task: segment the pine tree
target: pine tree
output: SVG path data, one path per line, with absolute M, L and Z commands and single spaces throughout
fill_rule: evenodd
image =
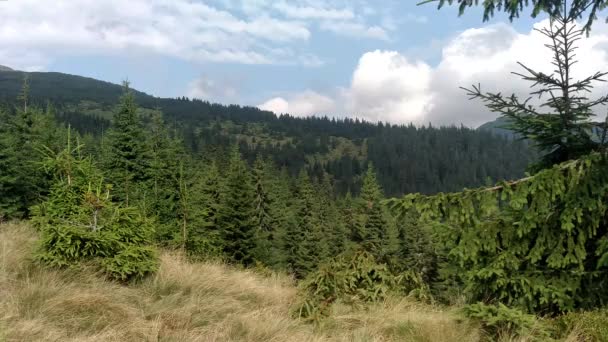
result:
M 356 207 L 356 202 L 353 198 L 351 193 L 349 190 L 344 197 L 340 201 L 340 210 L 341 218 L 343 222 L 345 227 L 345 231 L 347 235 L 347 240 L 349 245 L 357 244 L 362 242 L 361 236 L 362 222 L 361 218 Z
M 258 156 L 253 167 L 253 175 L 255 191 L 255 214 L 254 218 L 255 228 L 255 239 L 256 243 L 255 256 L 256 260 L 266 265 L 271 265 L 273 257 L 272 252 L 272 246 L 275 230 L 276 220 L 272 215 L 274 212 L 270 209 L 273 205 L 271 192 L 271 185 L 268 179 L 268 174 L 270 173 L 270 169 L 265 161 Z
M 183 216 L 179 220 L 176 213 L 179 209 L 182 214 L 185 209 L 181 196 L 185 195 L 184 190 L 192 187 L 193 176 L 190 171 L 190 163 L 183 146 L 183 142 L 179 139 L 170 135 L 166 127 L 160 112 L 156 112 L 152 116 L 148 134 L 149 152 L 149 165 L 146 176 L 147 182 L 144 186 L 149 194 L 149 210 L 151 214 L 157 217 L 158 225 L 163 229 L 157 229 L 158 239 L 164 240 L 168 239 L 175 233 L 174 229 L 178 226 L 183 226 Z
M 288 269 L 288 259 L 291 257 L 293 249 L 289 244 L 292 232 L 296 232 L 297 223 L 295 209 L 296 211 L 296 201 L 292 187 L 293 180 L 286 168 L 282 168 L 276 175 L 272 174 L 273 180 L 270 184 L 272 190 L 270 191 L 271 203 L 270 209 L 271 215 L 275 220 L 275 224 L 272 236 L 271 253 L 272 258 L 270 266 L 276 269 Z
M 27 111 L 18 110 L 13 116 L 0 110 L 0 190 L 2 195 L 0 199 L 0 219 L 13 218 L 23 218 L 28 216 L 30 207 L 40 201 L 48 192 L 50 185 L 50 178 L 42 170 L 40 165 L 43 159 L 43 151 L 49 150 L 56 151 L 58 147 L 57 143 L 59 136 L 59 131 L 50 112 L 44 112 L 36 108 L 29 107 Z
M 608 96 L 605 95 L 592 100 L 587 97 L 596 82 L 604 82 L 608 72 L 598 72 L 582 80 L 572 81 L 572 68 L 578 62 L 575 58 L 576 43 L 582 38 L 584 30 L 577 27 L 576 20 L 581 14 L 573 10 L 568 12 L 568 3 L 564 0 L 561 12 L 557 13 L 547 28 L 536 30 L 547 37 L 550 43 L 545 46 L 551 50 L 553 57 L 551 64 L 557 68 L 550 74 L 533 70 L 519 62 L 525 72 L 519 75 L 523 80 L 531 82 L 535 89 L 525 101 L 514 95 L 506 97 L 499 93 L 482 92 L 480 84 L 466 90 L 469 96 L 480 99 L 492 111 L 500 114 L 510 122 L 509 128 L 523 137 L 533 141 L 543 155 L 541 161 L 532 168 L 535 172 L 569 160 L 577 159 L 605 146 L 595 138 L 598 130 L 608 128 L 602 123 L 595 123 L 590 120 L 595 116 L 594 110 L 608 103 Z M 543 103 L 537 108 L 529 104 L 531 97 L 539 97 Z
M 287 261 L 290 268 L 296 277 L 303 278 L 311 271 L 316 268 L 327 252 L 327 242 L 324 238 L 319 215 L 319 202 L 306 170 L 302 169 L 299 175 L 296 189 L 294 210 L 296 217 L 296 225 L 291 227 L 287 234 L 286 245 L 289 254 Z
M 224 246 L 223 238 L 220 225 L 220 213 L 223 197 L 226 193 L 225 181 L 221 176 L 219 170 L 215 161 L 211 161 L 208 165 L 199 165 L 195 167 L 196 171 L 192 176 L 192 180 L 191 201 L 193 208 L 190 221 L 191 225 L 186 245 L 187 249 L 191 255 L 201 257 L 209 256 L 214 257 L 220 256 L 223 250 Z
M 380 187 L 377 182 L 376 175 L 372 165 L 370 164 L 364 177 L 361 193 L 359 200 L 359 212 L 362 217 L 362 222 L 361 229 L 357 232 L 356 237 L 357 241 L 378 260 L 386 261 L 387 256 L 393 253 L 396 247 L 396 236 L 393 228 L 389 224 L 385 210 L 382 206 L 383 195 Z
M 23 216 L 26 204 L 23 202 L 22 185 L 20 181 L 20 172 L 23 171 L 19 169 L 18 144 L 18 138 L 12 129 L 10 122 L 12 118 L 3 111 L 0 111 L 0 194 L 3 194 L 0 198 L 0 221 L 10 218 Z
M 323 251 L 319 258 L 324 259 L 329 256 L 334 256 L 344 252 L 348 235 L 346 231 L 346 227 L 340 216 L 340 212 L 337 206 L 334 196 L 335 191 L 329 174 L 324 173 L 319 184 L 317 186 L 317 192 L 319 199 L 319 212 L 322 235 L 324 236 L 325 243 L 327 250 Z
M 256 226 L 254 221 L 255 217 L 255 193 L 250 173 L 246 164 L 242 159 L 237 144 L 232 148 L 229 168 L 226 180 L 226 189 L 221 201 L 219 213 L 219 225 L 221 232 L 223 243 L 223 251 L 225 255 L 230 261 L 238 263 L 248 267 L 254 263 L 255 235 Z
M 114 117 L 112 127 L 107 135 L 105 143 L 107 148 L 104 162 L 106 171 L 111 182 L 115 185 L 114 192 L 116 198 L 125 202 L 128 207 L 131 198 L 137 195 L 140 184 L 148 179 L 149 155 L 143 127 L 141 120 L 137 113 L 137 108 L 134 97 L 128 82 L 124 82 L 124 93 L 121 98 L 120 103 Z
M 66 136 L 66 147 L 57 153 L 47 149 L 42 167 L 53 177 L 53 184 L 47 200 L 34 207 L 35 215 L 33 221 L 41 231 L 40 247 L 35 256 L 37 260 L 52 266 L 65 267 L 83 261 L 96 264 L 111 278 L 124 281 L 145 276 L 158 268 L 158 262 L 154 248 L 150 245 L 153 232 L 153 226 L 150 221 L 134 208 L 123 207 L 111 202 L 110 189 L 103 184 L 103 176 L 90 157 L 82 157 L 81 145 L 73 145 L 69 127 Z
M 29 76 L 26 74 L 24 75 L 22 87 L 17 99 L 22 102 L 23 106 L 23 112 L 28 112 L 28 105 L 30 93 Z

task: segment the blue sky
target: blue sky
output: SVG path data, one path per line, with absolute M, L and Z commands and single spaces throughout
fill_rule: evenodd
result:
M 512 23 L 502 14 L 483 24 L 481 9 L 472 9 L 460 18 L 455 7 L 447 7 L 438 12 L 435 3 L 417 7 L 416 0 L 134 0 L 54 0 L 52 5 L 41 6 L 37 0 L 8 0 L 0 4 L 0 63 L 17 69 L 55 71 L 88 76 L 117 83 L 127 77 L 137 89 L 162 97 L 191 96 L 215 102 L 251 105 L 278 112 L 289 112 L 298 116 L 315 115 L 355 116 L 374 121 L 404 122 L 477 125 L 496 117 L 481 108 L 465 103 L 466 97 L 457 87 L 481 80 L 493 86 L 517 88 L 507 75 L 517 59 L 528 58 L 527 44 L 541 50 L 543 41 L 531 31 L 534 24 L 542 20 L 524 16 Z M 604 49 L 597 43 L 589 48 L 595 52 L 598 63 L 605 63 Z M 598 38 L 605 38 L 602 26 Z

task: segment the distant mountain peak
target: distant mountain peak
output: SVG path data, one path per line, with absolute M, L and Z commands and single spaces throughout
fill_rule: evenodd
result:
M 15 70 L 11 68 L 6 66 L 0 65 L 0 72 L 5 71 L 15 71 Z

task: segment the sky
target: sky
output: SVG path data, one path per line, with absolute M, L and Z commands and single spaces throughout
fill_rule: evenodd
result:
M 471 101 L 459 87 L 480 83 L 484 90 L 523 94 L 528 86 L 509 72 L 518 71 L 517 60 L 545 71 L 549 51 L 542 46 L 547 41 L 533 29 L 549 24 L 545 18 L 530 18 L 528 13 L 512 23 L 502 14 L 484 24 L 480 9 L 472 9 L 459 18 L 455 7 L 445 7 L 439 12 L 434 4 L 416 6 L 417 0 L 55 0 L 6 0 L 0 3 L 0 64 L 26 71 L 54 71 L 91 77 L 116 83 L 128 79 L 134 88 L 159 97 L 185 96 L 214 102 L 255 106 L 278 113 L 289 113 L 296 116 L 324 115 L 338 117 L 356 117 L 371 121 L 441 125 L 460 124 L 475 127 L 497 117 L 477 102 Z M 599 20 L 594 26 L 591 36 L 581 41 L 580 62 L 574 74 L 585 76 L 599 68 L 608 71 L 608 25 Z M 608 91 L 608 86 L 600 86 L 595 92 Z

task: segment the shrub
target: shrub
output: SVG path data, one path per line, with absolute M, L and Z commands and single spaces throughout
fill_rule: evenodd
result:
M 574 312 L 568 313 L 555 319 L 553 326 L 556 331 L 556 338 L 565 338 L 570 334 L 575 334 L 580 340 L 589 341 L 608 341 L 608 309 L 601 309 L 599 310 L 580 312 Z
M 141 215 L 140 211 L 135 208 L 125 207 L 111 201 L 110 186 L 103 186 L 103 177 L 90 159 L 76 158 L 69 148 L 56 155 L 49 157 L 45 165 L 55 178 L 47 199 L 32 210 L 34 223 L 41 232 L 42 237 L 39 250 L 34 258 L 48 265 L 60 267 L 71 266 L 83 261 L 93 261 L 103 269 L 109 277 L 123 281 L 144 276 L 156 270 L 158 266 L 158 257 L 150 245 L 155 234 L 151 220 Z
M 109 277 L 116 280 L 125 281 L 135 279 L 141 279 L 147 275 L 157 271 L 159 264 L 157 253 L 152 247 L 128 246 L 121 250 L 111 258 L 102 258 L 101 265 L 103 269 Z
M 297 306 L 296 314 L 300 317 L 312 320 L 317 320 L 326 316 L 330 313 L 332 304 L 338 300 L 352 303 L 361 302 L 373 302 L 383 300 L 391 290 L 395 290 L 399 279 L 390 273 L 386 265 L 378 264 L 370 253 L 363 251 L 358 251 L 351 254 L 343 254 L 321 266 L 316 272 L 310 274 L 300 285 L 301 299 Z
M 534 329 L 539 327 L 535 316 L 525 313 L 518 309 L 510 308 L 501 303 L 494 305 L 489 305 L 480 303 L 464 306 L 464 312 L 467 317 L 477 320 L 481 323 L 485 331 L 493 337 L 506 336 L 529 336 Z M 536 331 L 537 334 L 544 334 L 544 331 Z

